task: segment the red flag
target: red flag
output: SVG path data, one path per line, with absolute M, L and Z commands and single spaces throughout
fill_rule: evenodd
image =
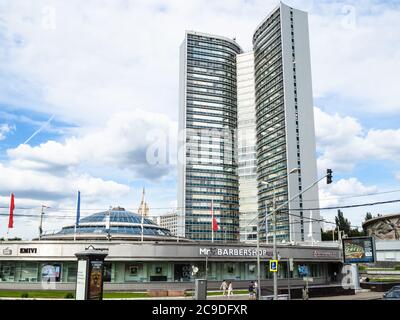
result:
M 213 230 L 213 231 L 217 231 L 219 230 L 219 226 L 217 221 L 216 218 L 213 218 L 212 226 Z
M 9 215 L 9 221 L 8 228 L 13 228 L 13 219 L 15 206 L 14 203 L 14 194 L 11 194 L 10 208 Z

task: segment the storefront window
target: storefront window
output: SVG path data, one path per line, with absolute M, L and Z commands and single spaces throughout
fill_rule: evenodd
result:
M 14 281 L 19 282 L 37 282 L 38 278 L 38 263 L 27 262 L 23 262 L 21 263 L 17 263 L 16 266 L 16 276 Z
M 112 274 L 112 264 L 108 262 L 109 263 L 104 263 L 103 276 L 104 283 L 105 282 L 111 282 Z
M 0 281 L 3 282 L 14 282 L 15 280 L 15 263 L 13 262 L 0 262 Z
M 41 281 L 44 282 L 60 282 L 61 280 L 61 264 L 57 263 L 44 263 L 46 264 L 41 264 L 41 269 L 40 267 L 41 273 Z
M 188 264 L 175 264 L 174 267 L 174 281 L 182 282 L 187 281 L 191 281 L 192 275 L 192 265 Z
M 62 276 L 62 282 L 76 282 L 77 272 L 77 263 L 73 262 L 75 263 L 63 263 L 63 264 L 62 271 L 63 269 Z
M 141 280 L 141 276 L 143 272 L 143 264 L 139 263 L 126 263 L 125 266 L 125 281 L 129 282 L 130 281 L 139 281 Z

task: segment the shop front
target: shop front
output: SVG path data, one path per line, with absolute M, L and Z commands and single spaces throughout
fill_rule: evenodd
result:
M 77 263 L 74 253 L 83 251 L 90 245 L 100 248 L 107 248 L 109 253 L 106 259 L 104 268 L 105 290 L 140 290 L 146 287 L 174 284 L 175 286 L 191 288 L 195 279 L 207 279 L 211 283 L 219 283 L 223 280 L 233 281 L 239 284 L 243 282 L 244 287 L 250 281 L 257 279 L 257 252 L 254 247 L 244 245 L 204 246 L 204 244 L 154 243 L 96 242 L 43 242 L 0 242 L 0 288 L 10 288 L 10 284 L 17 284 L 28 287 L 32 284 L 54 283 L 56 288 L 63 284 L 74 286 L 77 274 Z M 332 281 L 332 273 L 341 262 L 339 247 L 278 246 L 280 259 L 278 271 L 278 279 L 285 279 L 302 280 L 303 275 L 299 273 L 300 266 L 305 266 L 309 273 L 308 277 L 313 277 L 317 283 L 326 284 Z M 260 268 L 261 279 L 267 281 L 273 277 L 268 268 L 272 254 L 271 247 L 262 247 L 258 253 L 261 261 Z M 293 271 L 289 267 L 289 259 L 293 259 Z M 20 250 L 26 247 L 37 249 L 32 251 Z

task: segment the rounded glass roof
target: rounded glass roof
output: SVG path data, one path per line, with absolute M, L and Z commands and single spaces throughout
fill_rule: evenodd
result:
M 142 217 L 138 214 L 123 210 L 119 209 L 118 211 L 113 209 L 110 213 L 110 223 L 123 223 L 142 224 Z M 81 219 L 79 224 L 93 223 L 97 223 L 106 222 L 106 218 L 108 214 L 108 210 L 103 212 L 100 212 Z M 156 225 L 153 221 L 147 218 L 143 218 L 143 224 L 148 225 Z
M 141 237 L 142 231 L 142 216 L 118 207 L 109 211 L 105 211 L 93 214 L 80 220 L 79 224 L 75 230 L 75 225 L 64 226 L 60 231 L 50 236 L 52 237 L 56 236 L 81 235 L 79 236 L 86 235 L 96 236 L 94 235 L 107 236 L 109 235 L 114 236 L 119 235 L 124 236 Z M 147 237 L 173 237 L 169 230 L 159 226 L 150 219 L 148 218 L 143 218 L 143 235 Z M 108 214 L 110 214 L 110 228 L 106 230 L 106 223 Z

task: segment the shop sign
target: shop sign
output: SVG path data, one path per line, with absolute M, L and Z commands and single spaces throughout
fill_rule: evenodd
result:
M 317 258 L 318 257 L 336 257 L 338 256 L 337 252 L 332 252 L 324 251 L 314 250 L 313 252 L 313 256 Z
M 257 256 L 257 250 L 255 249 L 233 248 L 226 249 L 220 248 L 199 248 L 199 254 L 203 256 L 233 256 L 237 257 L 242 256 Z M 272 256 L 272 250 L 260 249 L 259 251 L 259 255 L 262 256 Z
M 37 248 L 20 248 L 20 254 L 37 254 Z
M 8 248 L 3 249 L 3 255 L 12 255 L 12 250 L 11 249 L 7 247 Z

